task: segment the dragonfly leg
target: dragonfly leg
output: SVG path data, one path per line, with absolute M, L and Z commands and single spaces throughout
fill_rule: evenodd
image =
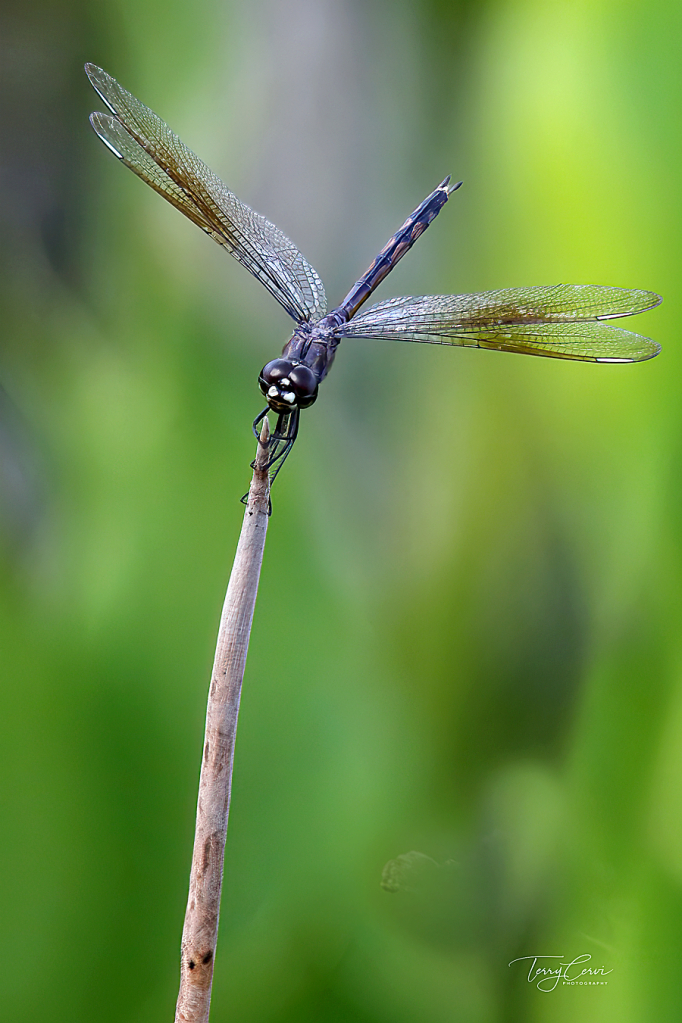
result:
M 253 432 L 257 439 L 261 438 L 260 437 L 260 431 L 259 427 L 263 420 L 267 415 L 269 411 L 269 407 L 266 407 L 256 418 L 253 422 L 252 427 Z
M 300 417 L 300 409 L 293 409 L 292 411 L 278 414 L 275 426 L 269 438 L 268 445 L 268 460 L 265 467 L 269 472 L 271 485 L 279 472 L 297 437 Z M 253 431 L 256 437 L 260 437 L 260 425 L 270 410 L 266 407 L 253 422 Z M 246 503 L 248 493 L 242 499 L 242 503 Z M 251 464 L 251 468 L 255 468 L 255 459 Z
M 267 467 L 270 471 L 270 478 L 272 482 L 281 468 L 296 439 L 299 425 L 300 413 L 297 408 L 289 412 L 279 414 L 273 431 L 269 440 L 269 456 Z

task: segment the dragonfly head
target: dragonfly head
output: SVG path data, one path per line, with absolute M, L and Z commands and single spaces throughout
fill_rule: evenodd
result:
M 277 359 L 267 363 L 259 375 L 259 385 L 268 402 L 269 407 L 274 411 L 280 413 L 309 407 L 317 399 L 318 379 L 310 368 L 302 364 L 297 364 L 285 359 Z

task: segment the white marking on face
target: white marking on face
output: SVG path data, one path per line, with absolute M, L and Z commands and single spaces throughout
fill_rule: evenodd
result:
M 290 385 L 290 381 L 288 377 L 283 377 L 280 382 L 280 386 L 285 387 L 289 387 Z
M 279 395 L 279 391 L 277 387 L 273 385 L 269 389 L 266 396 L 274 398 L 278 396 Z
M 282 399 L 286 402 L 292 404 L 296 401 L 296 395 L 292 392 L 284 392 L 282 395 Z

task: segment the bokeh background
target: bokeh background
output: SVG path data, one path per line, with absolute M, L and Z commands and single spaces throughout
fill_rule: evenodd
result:
M 254 445 L 249 423 L 262 406 L 255 376 L 288 338 L 288 318 L 243 269 L 110 156 L 87 127 L 87 113 L 101 107 L 81 71 L 85 59 L 103 66 L 159 114 L 251 205 L 278 223 L 320 271 L 331 303 L 339 299 L 405 217 L 448 172 L 466 183 L 382 288 L 379 297 L 570 281 L 655 289 L 666 303 L 630 325 L 665 345 L 660 358 L 637 366 L 596 366 L 432 346 L 346 342 L 277 484 L 242 702 L 212 1013 L 214 1023 L 462 1023 L 679 1021 L 682 1010 L 682 728 L 680 219 L 682 7 L 672 0 L 368 0 L 4 1 L 0 16 L 1 353 L 0 358 L 0 612 L 2 819 L 0 902 L 4 1018 L 19 1023 L 153 1023 L 173 1018 L 205 705 L 216 627 L 240 523 Z M 589 955 L 609 983 L 538 992 L 516 957 Z M 414 849 L 435 861 L 390 893 L 380 886 L 385 863 Z

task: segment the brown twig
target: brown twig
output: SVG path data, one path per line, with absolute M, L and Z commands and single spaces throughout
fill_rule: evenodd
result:
M 175 1018 L 176 1023 L 208 1023 L 222 884 L 224 853 L 230 798 L 234 749 L 241 689 L 257 592 L 269 514 L 269 478 L 267 468 L 269 425 L 264 418 L 246 510 L 222 613 L 209 693 L 188 901 L 181 944 L 181 978 Z

